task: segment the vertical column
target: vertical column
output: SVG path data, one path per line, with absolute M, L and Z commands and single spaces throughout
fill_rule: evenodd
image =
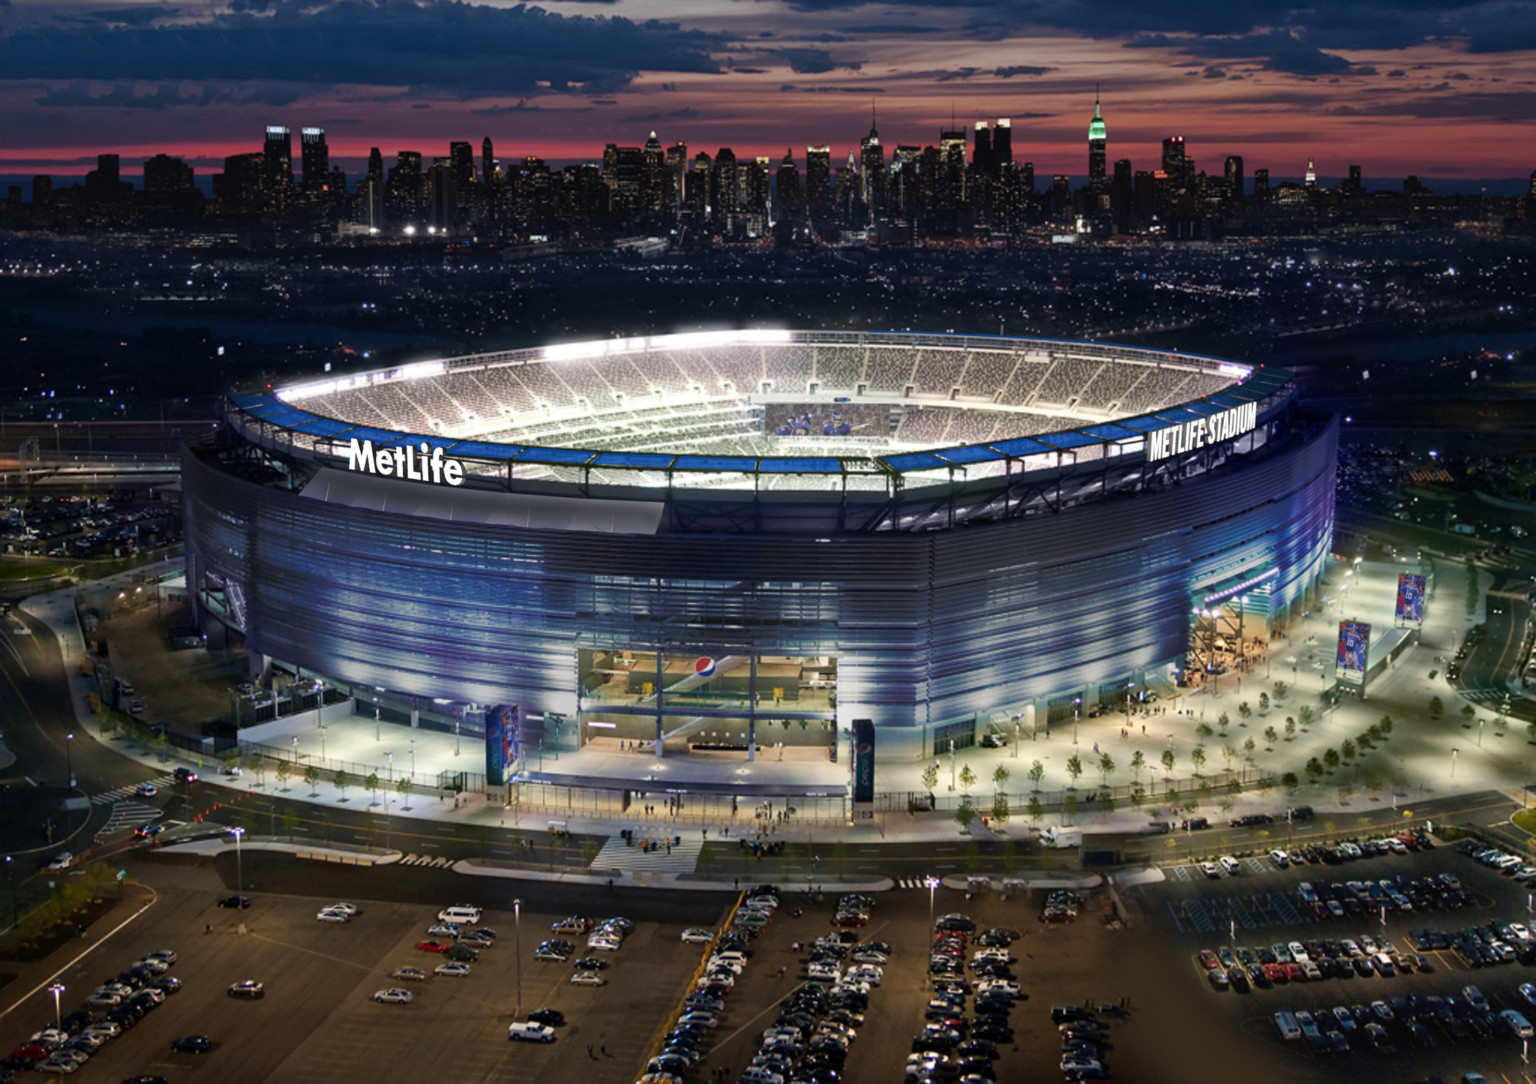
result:
M 659 758 L 664 755 L 663 706 L 662 702 L 663 690 L 663 653 L 659 644 L 656 649 L 656 677 L 655 686 L 656 708 L 656 727 L 655 754 Z
M 749 763 L 755 761 L 755 707 L 757 695 L 757 672 L 755 646 L 750 647 L 749 666 L 748 727 L 747 738 Z

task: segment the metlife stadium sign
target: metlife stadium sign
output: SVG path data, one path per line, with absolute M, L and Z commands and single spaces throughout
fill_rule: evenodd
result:
M 409 445 L 375 449 L 372 441 L 352 438 L 347 449 L 347 461 L 349 470 L 385 477 L 394 477 L 459 487 L 463 482 L 464 466 L 460 460 L 445 457 L 440 446 L 434 447 L 425 442 L 417 446 Z
M 1257 420 L 1257 403 L 1248 403 L 1208 417 L 1198 419 L 1148 434 L 1146 460 L 1151 462 L 1192 451 L 1240 436 L 1255 429 Z

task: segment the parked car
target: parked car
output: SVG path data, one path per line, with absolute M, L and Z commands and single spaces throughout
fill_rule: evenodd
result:
M 240 998 L 255 999 L 264 997 L 264 984 L 255 980 L 243 980 L 230 985 L 227 990 L 228 996 Z
M 401 988 L 389 988 L 376 991 L 371 998 L 376 1002 L 392 1004 L 408 1004 L 414 999 L 411 991 Z

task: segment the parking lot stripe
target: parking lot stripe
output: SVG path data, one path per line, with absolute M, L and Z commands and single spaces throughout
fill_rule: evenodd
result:
M 59 969 L 21 997 L 9 1007 L 0 1012 L 0 1020 L 8 1015 L 40 991 L 44 990 L 60 976 L 142 915 L 158 901 L 158 896 L 152 893 L 150 899 L 140 908 Z

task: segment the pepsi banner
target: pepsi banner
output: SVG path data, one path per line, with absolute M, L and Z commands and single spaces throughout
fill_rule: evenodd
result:
M 519 735 L 519 711 L 517 705 L 493 705 L 486 710 L 486 772 L 488 786 L 504 786 L 514 773 L 522 754 Z
M 861 803 L 870 805 L 874 803 L 875 731 L 873 721 L 869 719 L 856 719 L 852 721 L 853 799 L 856 810 Z
M 1397 627 L 1422 628 L 1422 623 L 1426 584 L 1426 577 L 1418 574 L 1403 573 L 1399 575 L 1395 614 Z
M 1346 621 L 1340 623 L 1337 654 L 1336 676 L 1339 680 L 1363 685 L 1367 668 L 1370 627 L 1368 623 Z

